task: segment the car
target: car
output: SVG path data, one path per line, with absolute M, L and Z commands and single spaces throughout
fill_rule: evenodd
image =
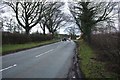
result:
M 68 39 L 64 38 L 63 37 L 62 41 L 66 41 Z

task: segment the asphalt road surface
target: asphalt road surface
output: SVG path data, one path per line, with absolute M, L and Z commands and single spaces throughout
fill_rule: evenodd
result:
M 53 44 L 47 45 L 40 47 L 35 48 L 22 51 L 14 53 L 15 54 L 11 54 L 3 56 L 2 57 L 2 69 L 0 69 L 0 73 L 2 73 L 2 77 L 5 78 L 66 78 L 68 73 L 71 66 L 72 60 L 72 58 L 74 54 L 75 43 L 72 41 L 61 41 L 63 42 L 58 42 Z

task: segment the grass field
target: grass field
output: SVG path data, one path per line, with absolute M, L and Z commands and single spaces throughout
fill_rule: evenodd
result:
M 9 54 L 9 53 L 18 51 L 31 48 L 44 45 L 52 43 L 57 42 L 56 40 L 50 40 L 52 41 L 47 41 L 39 42 L 35 42 L 23 44 L 10 44 L 2 45 L 2 55 Z
M 77 42 L 79 46 L 78 48 L 79 56 L 81 60 L 80 63 L 80 67 L 82 71 L 86 78 L 111 78 L 111 75 L 105 70 L 104 65 L 105 63 L 97 61 L 96 58 L 96 54 L 95 54 L 93 49 L 86 43 L 82 40 L 81 40 Z

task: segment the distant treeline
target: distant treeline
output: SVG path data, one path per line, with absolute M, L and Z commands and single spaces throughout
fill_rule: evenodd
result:
M 20 44 L 32 42 L 39 42 L 43 41 L 52 40 L 53 39 L 52 35 L 48 34 L 45 35 L 41 34 L 31 34 L 29 35 L 16 33 L 2 32 L 2 44 Z

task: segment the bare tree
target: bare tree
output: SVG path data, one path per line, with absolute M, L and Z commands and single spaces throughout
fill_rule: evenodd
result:
M 3 28 L 3 22 L 4 24 L 3 17 L 2 19 L 1 14 L 5 13 L 6 12 L 2 9 L 5 7 L 2 3 L 0 3 L 1 7 L 0 5 L 0 30 L 3 30 L 4 26 Z
M 75 25 L 74 25 L 70 27 L 68 27 L 63 31 L 66 32 L 70 35 L 72 39 L 74 39 L 76 34 L 80 32 L 79 29 L 80 28 L 75 27 Z
M 29 32 L 31 29 L 33 27 L 38 24 L 38 23 L 41 19 L 43 14 L 42 15 L 43 9 L 43 7 L 42 9 L 44 2 L 21 2 L 11 3 L 13 2 L 9 3 L 11 2 L 6 2 L 6 4 L 10 6 L 14 11 L 16 15 L 16 18 L 20 26 L 22 26 L 25 30 L 27 35 L 28 33 L 29 35 Z
M 47 9 L 45 13 L 47 15 L 44 15 L 43 19 L 44 20 L 40 22 L 43 24 L 43 29 L 45 29 L 45 25 L 51 34 L 52 32 L 53 36 L 54 34 L 62 25 L 61 23 L 64 21 L 63 16 L 64 15 L 60 9 L 64 4 L 65 3 L 59 2 L 48 2 L 50 3 L 46 3 L 46 5 Z M 64 24 L 64 23 L 63 22 L 63 24 Z
M 40 20 L 39 24 L 42 30 L 44 35 L 47 33 L 45 33 L 46 31 L 46 26 L 47 20 L 45 20 L 44 16 L 41 21 Z

